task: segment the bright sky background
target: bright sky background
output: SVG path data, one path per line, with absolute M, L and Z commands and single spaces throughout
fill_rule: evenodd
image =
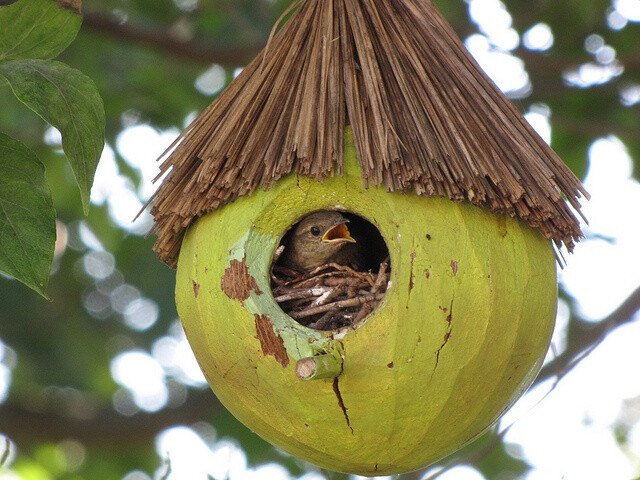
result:
M 640 381 L 631 366 L 640 364 L 640 323 L 636 320 L 614 332 L 546 397 L 552 385 L 549 381 L 528 392 L 500 421 L 500 429 L 510 427 L 505 437 L 515 454 L 534 467 L 525 480 L 630 480 L 640 475 Z M 632 206 L 640 206 L 640 184 L 632 178 L 632 162 L 623 144 L 614 136 L 596 139 L 589 150 L 589 170 L 584 184 L 593 197 L 582 209 L 590 224 L 584 228 L 588 238 L 577 246 L 573 255 L 565 255 L 568 266 L 558 274 L 565 289 L 578 300 L 579 313 L 595 323 L 617 307 L 640 283 L 640 217 Z M 166 406 L 180 404 L 186 397 L 185 385 L 207 388 L 177 319 L 166 334 L 155 342 L 150 351 L 127 350 L 112 359 L 111 374 L 121 388 L 112 398 L 115 409 L 130 416 L 141 410 L 154 412 Z M 99 165 L 91 197 L 93 205 L 107 204 L 111 218 L 119 227 L 135 234 L 145 234 L 153 221 L 147 212 L 132 224 L 131 220 L 156 188 L 150 182 L 158 174 L 156 159 L 179 133 L 179 128 L 159 132 L 146 125 L 136 125 L 122 131 L 115 146 L 126 162 L 139 171 L 143 179 L 140 189 L 120 174 L 111 145 L 106 148 Z M 207 475 L 216 480 L 290 480 L 289 472 L 277 463 L 248 468 L 245 452 L 231 439 L 218 438 L 214 427 L 204 422 L 193 427 L 170 427 L 156 438 L 156 450 L 161 458 L 171 457 L 171 480 L 206 480 Z M 513 30 L 510 15 L 499 0 L 468 0 L 470 13 L 481 33 L 469 36 L 464 43 L 503 91 L 516 98 L 525 98 L 531 87 L 525 64 L 511 53 L 521 42 L 530 50 L 543 51 L 553 47 L 554 37 L 548 25 L 540 23 L 521 33 Z M 118 270 L 113 256 L 82 221 L 75 225 L 59 226 L 66 239 L 66 229 L 76 229 L 83 245 L 69 244 L 69 248 L 86 249 L 81 266 L 93 279 L 96 287 L 82 299 L 86 308 L 97 320 L 108 318 L 113 312 L 121 313 L 126 325 L 134 331 L 150 328 L 159 317 L 158 305 L 125 280 Z M 593 55 L 593 61 L 563 75 L 566 82 L 578 88 L 602 83 L 622 73 L 623 67 L 617 62 L 615 50 L 596 34 L 585 40 L 585 49 Z M 606 18 L 611 29 L 618 30 L 640 19 L 640 0 L 614 0 Z M 14 351 L 0 340 L 0 403 L 6 397 L 17 358 Z M 214 95 L 224 84 L 224 69 L 214 64 L 195 81 L 194 88 L 208 95 Z M 534 105 L 526 116 L 547 142 L 554 136 L 548 120 L 554 115 L 545 105 Z M 461 466 L 442 474 L 441 480 L 481 480 L 485 477 L 472 467 Z M 553 344 L 561 348 L 569 308 L 561 301 Z M 630 85 L 620 92 L 620 103 L 629 106 L 640 102 L 640 85 Z M 60 454 L 81 464 L 84 446 L 77 444 L 60 444 Z M 622 424 L 630 428 L 629 441 L 624 450 L 615 440 L 614 426 Z M 161 477 L 165 471 L 161 468 L 151 476 L 138 470 L 128 473 L 123 480 L 148 480 Z M 173 0 L 186 10 L 195 7 L 197 0 Z M 325 480 L 320 473 L 308 473 L 299 480 Z M 13 480 L 18 478 L 10 470 L 0 473 L 0 480 Z M 45 138 L 52 145 L 59 141 L 54 130 Z

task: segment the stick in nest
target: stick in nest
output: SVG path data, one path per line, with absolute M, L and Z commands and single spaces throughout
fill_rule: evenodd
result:
M 274 298 L 286 313 L 304 326 L 320 330 L 332 330 L 357 324 L 373 311 L 385 294 L 389 280 L 389 257 L 381 263 L 377 273 L 356 271 L 349 267 L 332 263 L 321 266 L 309 272 L 301 273 L 276 265 L 272 269 L 271 275 Z

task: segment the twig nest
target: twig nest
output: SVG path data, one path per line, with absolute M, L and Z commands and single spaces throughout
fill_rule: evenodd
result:
M 323 265 L 307 273 L 294 272 L 276 267 L 271 273 L 273 291 L 276 301 L 285 313 L 306 327 L 321 330 L 334 330 L 348 326 L 355 327 L 371 313 L 383 298 L 388 285 L 388 261 L 381 263 L 377 273 L 356 271 L 349 267 L 334 263 Z
M 179 256 L 176 293 L 178 310 L 191 346 L 208 381 L 221 402 L 248 427 L 283 450 L 328 469 L 365 475 L 395 474 L 426 466 L 457 450 L 487 429 L 527 389 L 539 370 L 548 347 L 555 319 L 557 295 L 555 256 L 549 241 L 522 221 L 497 215 L 469 204 L 363 187 L 351 137 L 347 134 L 344 177 L 331 177 L 322 183 L 293 174 L 277 182 L 271 189 L 242 198 L 200 218 L 188 231 Z M 284 312 L 275 299 L 271 276 L 274 254 L 286 232 L 305 215 L 318 210 L 348 211 L 372 222 L 385 241 L 390 259 L 386 289 L 373 311 L 354 324 L 331 330 L 309 329 Z

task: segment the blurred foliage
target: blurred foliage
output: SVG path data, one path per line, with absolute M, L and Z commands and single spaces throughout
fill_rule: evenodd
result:
M 155 413 L 119 414 L 114 408 L 114 395 L 122 389 L 112 378 L 110 361 L 119 353 L 132 350 L 150 351 L 159 338 L 168 335 L 177 317 L 173 301 L 174 271 L 157 261 L 151 249 L 153 241 L 115 223 L 106 204 L 94 205 L 85 219 L 73 175 L 57 146 L 43 142 L 48 126 L 13 97 L 7 83 L 0 80 L 0 130 L 18 139 L 34 151 L 45 165 L 58 219 L 66 230 L 66 249 L 56 253 L 47 301 L 15 281 L 0 277 L 0 364 L 10 358 L 8 346 L 15 355 L 10 392 L 0 407 L 0 431 L 12 438 L 11 467 L 24 478 L 96 479 L 121 478 L 131 470 L 162 471 L 164 459 L 154 451 L 155 435 L 170 426 L 205 421 L 214 426 L 218 438 L 232 438 L 242 446 L 252 466 L 276 460 L 297 476 L 311 467 L 276 451 L 231 417 L 207 389 L 188 387 L 186 397 Z M 116 164 L 133 185 L 140 185 L 142 176 L 115 148 L 119 134 L 131 125 L 147 124 L 159 130 L 184 127 L 187 118 L 206 107 L 214 97 L 201 93 L 193 84 L 214 62 L 224 66 L 227 80 L 262 48 L 274 23 L 289 4 L 289 0 L 84 0 L 84 23 L 76 39 L 57 59 L 87 74 L 96 84 L 105 105 L 107 143 L 114 148 Z M 519 46 L 512 53 L 524 60 L 533 87 L 530 94 L 515 101 L 524 113 L 535 103 L 549 106 L 553 130 L 552 145 L 579 177 L 587 172 L 587 149 L 595 138 L 614 134 L 623 140 L 634 157 L 636 178 L 640 178 L 640 104 L 625 106 L 619 101 L 622 88 L 640 84 L 640 24 L 630 23 L 617 32 L 607 27 L 610 0 L 556 1 L 504 0 L 519 34 L 541 21 L 549 25 L 555 37 L 553 48 L 541 53 Z M 516 478 L 528 468 L 490 431 L 453 458 L 471 459 L 487 478 Z M 567 85 L 563 74 L 595 59 L 585 48 L 585 39 L 592 34 L 600 35 L 606 44 L 615 48 L 623 73 L 602 84 L 583 88 Z M 159 319 L 147 329 L 137 330 L 127 326 L 123 313 L 113 308 L 114 285 L 130 285 L 159 306 Z M 90 229 L 115 261 L 115 271 L 104 280 L 89 276 L 82 264 L 92 250 L 85 237 Z M 466 2 L 437 0 L 437 4 L 463 38 L 479 30 L 469 19 Z M 82 461 L 72 469 L 60 443 L 71 438 L 83 445 Z M 104 311 L 89 313 L 86 302 L 91 295 L 107 303 Z M 167 375 L 177 386 L 186 383 L 172 374 Z M 337 479 L 345 476 L 327 473 L 327 477 Z M 495 447 L 476 459 L 490 444 Z M 572 323 L 580 320 L 572 309 Z

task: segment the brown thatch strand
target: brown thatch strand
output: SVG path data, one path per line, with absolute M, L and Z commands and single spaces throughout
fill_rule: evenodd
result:
M 571 208 L 580 213 L 579 197 L 588 195 L 579 181 L 484 73 L 430 0 L 304 0 L 264 49 L 225 90 L 183 133 L 161 165 L 161 174 L 169 173 L 152 201 L 158 239 L 154 248 L 160 258 L 175 267 L 185 229 L 198 217 L 244 195 L 250 195 L 257 187 L 270 188 L 274 182 L 293 171 L 319 180 L 342 172 L 344 127 L 351 123 L 365 185 L 384 185 L 388 191 L 413 191 L 420 195 L 447 197 L 455 201 L 465 200 L 498 212 L 520 217 L 556 243 L 570 250 L 582 234 Z

